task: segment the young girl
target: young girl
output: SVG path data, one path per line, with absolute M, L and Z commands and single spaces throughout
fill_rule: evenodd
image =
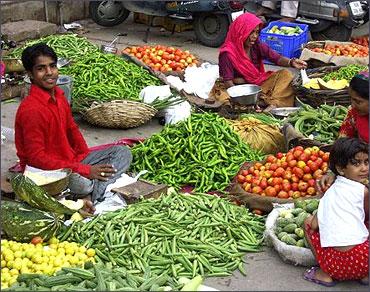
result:
M 330 154 L 329 167 L 337 175 L 336 180 L 326 192 L 320 201 L 317 214 L 306 219 L 305 224 L 305 236 L 320 267 L 313 267 L 304 273 L 304 279 L 327 287 L 334 286 L 337 280 L 359 280 L 363 284 L 368 285 L 369 261 L 369 234 L 367 226 L 368 210 L 368 176 L 369 172 L 368 159 L 368 144 L 356 138 L 339 138 L 334 144 Z

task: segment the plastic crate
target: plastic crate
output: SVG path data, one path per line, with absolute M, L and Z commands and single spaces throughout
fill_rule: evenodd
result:
M 274 21 L 269 23 L 269 25 L 263 29 L 260 34 L 260 41 L 266 43 L 269 47 L 277 52 L 282 55 L 288 58 L 299 57 L 301 52 L 302 45 L 308 43 L 308 34 L 309 32 L 308 25 L 304 24 L 284 22 L 278 21 Z M 285 26 L 294 27 L 299 26 L 303 31 L 300 35 L 296 36 L 290 36 L 268 33 L 269 30 L 275 25 L 279 27 Z M 264 62 L 268 64 L 272 64 L 270 61 L 266 60 Z

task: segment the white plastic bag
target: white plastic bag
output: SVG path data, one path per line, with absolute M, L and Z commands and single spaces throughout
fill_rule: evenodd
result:
M 186 101 L 183 102 L 174 106 L 171 106 L 164 111 L 165 113 L 165 124 L 175 124 L 180 121 L 186 120 L 191 114 L 191 104 Z
M 171 94 L 170 86 L 168 85 L 164 85 L 162 86 L 148 86 L 141 90 L 140 94 L 139 92 L 139 97 L 141 98 L 143 102 L 148 104 L 152 103 L 157 97 L 160 100 L 170 97 L 172 93 Z

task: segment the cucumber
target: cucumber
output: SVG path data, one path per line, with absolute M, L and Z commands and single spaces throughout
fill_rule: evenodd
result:
M 286 225 L 283 230 L 288 233 L 294 233 L 295 229 L 298 227 L 295 223 L 291 223 L 291 224 Z
M 16 195 L 31 206 L 44 211 L 47 211 L 59 214 L 73 215 L 76 211 L 69 208 L 65 206 L 59 202 L 53 197 L 47 194 L 45 190 L 41 187 L 37 185 L 30 179 L 22 174 L 17 174 L 11 181 L 12 187 Z
M 287 234 L 288 235 L 284 235 L 281 240 L 283 242 L 289 245 L 296 245 L 297 242 L 291 235 Z
M 29 243 L 33 237 L 40 236 L 45 241 L 54 236 L 61 226 L 61 221 L 57 218 L 55 214 L 47 212 L 34 208 L 23 202 L 7 201 L 2 201 L 1 208 L 1 218 L 3 230 L 10 239 L 20 242 L 25 242 Z
M 297 225 L 297 226 L 302 228 L 304 224 L 304 222 L 306 219 L 306 218 L 310 216 L 310 214 L 305 212 L 302 212 L 296 217 L 295 222 Z
M 301 212 L 304 212 L 304 209 L 300 208 L 295 208 L 293 209 L 292 209 L 291 213 L 295 216 L 299 215 Z
M 319 202 L 318 200 L 312 200 L 311 202 L 307 204 L 306 209 L 305 207 L 306 212 L 311 213 L 312 213 L 318 208 Z
M 281 240 L 283 236 L 288 235 L 288 233 L 283 231 L 284 232 L 279 232 L 281 233 L 277 234 L 278 239 Z
M 305 247 L 304 239 L 301 239 L 297 241 L 296 246 L 301 247 Z
M 294 230 L 296 231 L 294 231 L 297 236 L 302 239 L 304 238 L 304 230 L 301 228 L 299 227 Z

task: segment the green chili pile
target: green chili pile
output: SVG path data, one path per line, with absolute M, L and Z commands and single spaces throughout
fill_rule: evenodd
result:
M 245 252 L 255 252 L 260 250 L 264 228 L 264 217 L 252 214 L 244 207 L 236 206 L 221 198 L 200 193 L 193 195 L 171 192 L 167 195 L 163 195 L 158 199 L 152 199 L 144 200 L 120 210 L 98 216 L 88 223 L 76 222 L 67 230 L 59 236 L 60 240 L 67 240 L 74 241 L 95 249 L 98 261 L 109 262 L 115 265 L 143 272 L 150 266 L 152 272 L 160 275 L 165 273 L 176 279 L 180 277 L 192 277 L 196 275 L 209 276 L 229 276 L 237 267 L 244 275 L 243 256 Z
M 146 170 L 150 171 L 143 177 L 149 180 L 160 183 L 165 183 L 176 188 L 186 185 L 190 185 L 194 186 L 196 191 L 205 192 L 212 190 L 222 191 L 228 186 L 231 180 L 237 173 L 241 165 L 247 161 L 258 161 L 263 159 L 263 154 L 259 151 L 253 149 L 241 140 L 240 136 L 233 131 L 225 119 L 214 113 L 204 113 L 200 114 L 193 114 L 186 121 L 180 122 L 174 125 L 168 125 L 159 133 L 152 136 L 143 143 L 139 144 L 132 148 L 133 159 L 132 170 L 137 172 L 141 170 Z
M 347 66 L 346 66 L 339 69 L 330 73 L 326 74 L 323 78 L 324 81 L 327 82 L 330 80 L 340 80 L 345 79 L 350 82 L 352 78 L 361 71 L 368 70 L 368 67 L 366 66 L 352 64 Z
M 335 142 L 333 141 L 337 138 L 340 127 L 347 114 L 348 109 L 341 105 L 331 106 L 324 104 L 317 109 L 315 109 L 308 105 L 303 105 L 301 110 L 298 111 L 289 115 L 287 121 L 293 125 L 297 131 L 308 137 L 312 134 L 312 138 L 320 142 L 329 144 Z
M 73 76 L 73 90 L 72 88 L 73 101 L 72 105 L 74 111 L 84 112 L 94 101 L 103 102 L 120 99 L 124 99 L 136 101 L 141 101 L 139 94 L 142 89 L 150 85 L 160 85 L 161 83 L 159 79 L 153 76 L 145 69 L 133 63 L 126 61 L 120 57 L 112 54 L 105 54 L 98 52 L 85 56 L 71 66 L 62 68 L 59 73 Z
M 68 59 L 72 61 L 76 61 L 85 55 L 93 53 L 98 52 L 98 47 L 94 45 L 84 37 L 81 37 L 75 34 L 64 34 L 60 35 L 52 35 L 34 40 L 27 41 L 24 46 L 15 49 L 6 57 L 16 58 L 20 58 L 23 50 L 27 47 L 41 42 L 45 43 L 53 49 L 56 53 L 59 58 L 64 58 Z

